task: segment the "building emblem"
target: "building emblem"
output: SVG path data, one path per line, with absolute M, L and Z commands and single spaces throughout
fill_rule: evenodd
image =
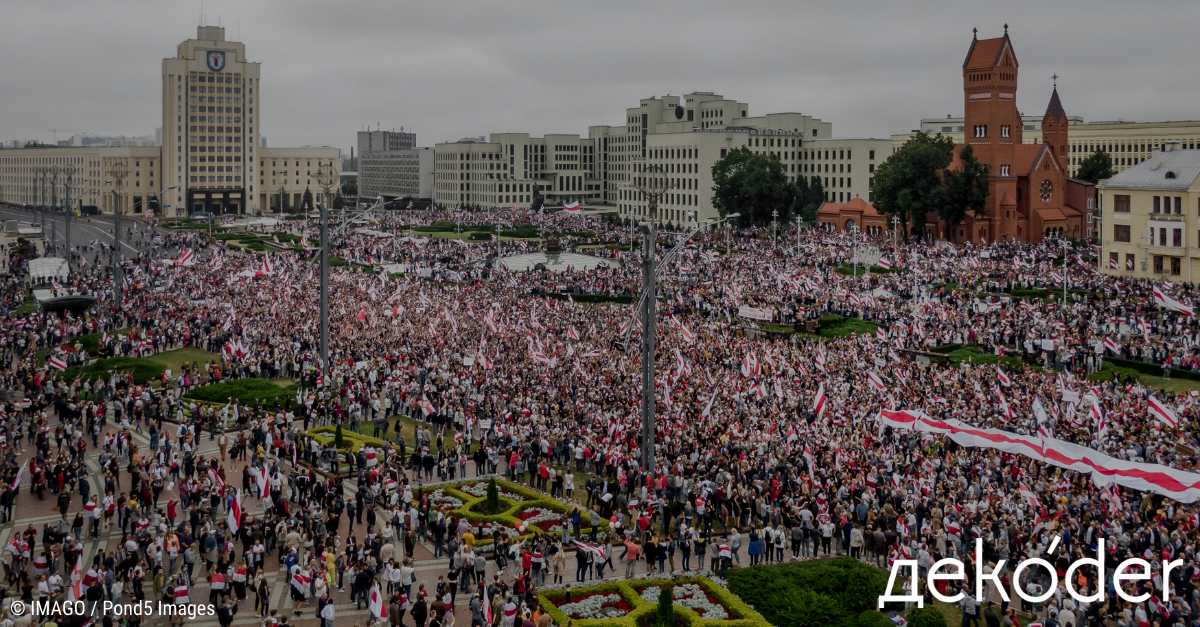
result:
M 217 72 L 222 71 L 225 67 L 225 51 L 209 51 L 206 56 L 208 69 Z

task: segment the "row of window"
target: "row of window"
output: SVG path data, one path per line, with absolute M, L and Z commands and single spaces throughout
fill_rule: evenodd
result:
M 1169 263 L 1169 273 L 1173 276 L 1180 276 L 1182 263 L 1180 257 L 1165 257 L 1161 255 L 1152 256 L 1153 268 L 1153 273 L 1158 274 L 1167 274 L 1166 268 Z M 1128 271 L 1132 271 L 1136 269 L 1136 255 L 1133 253 L 1125 253 L 1125 259 L 1124 270 Z M 1110 252 L 1109 257 L 1109 269 L 1121 269 L 1119 253 L 1115 252 Z M 1165 261 L 1169 258 L 1169 262 Z
M 1183 201 L 1183 196 L 1160 196 L 1156 195 L 1152 197 L 1152 212 L 1156 214 L 1164 213 L 1171 214 L 1182 215 Z M 1131 200 L 1129 195 L 1114 195 L 1114 212 L 1123 213 L 1129 213 L 1131 209 Z M 1200 199 L 1197 200 L 1197 215 L 1200 216 Z

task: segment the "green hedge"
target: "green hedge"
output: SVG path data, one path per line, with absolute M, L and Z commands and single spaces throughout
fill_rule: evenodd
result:
M 948 343 L 931 349 L 931 352 L 946 354 L 949 354 L 963 347 L 963 345 L 958 343 Z
M 956 364 L 963 362 L 969 362 L 975 364 L 1001 364 L 1010 368 L 1021 368 L 1024 363 L 1019 357 L 1007 356 L 1000 357 L 993 354 L 984 353 L 979 348 L 973 347 L 963 347 L 950 352 L 948 354 L 952 362 Z
M 1015 289 L 1010 292 L 1010 294 L 1013 298 L 1026 299 L 1046 299 L 1048 292 L 1046 289 Z
M 348 447 L 353 453 L 365 446 L 371 446 L 383 451 L 388 444 L 379 438 L 364 435 L 343 429 L 342 435 L 344 443 L 349 446 L 337 449 L 340 454 L 345 454 Z M 326 447 L 334 444 L 336 427 L 332 426 L 324 426 L 303 432 Z
M 1148 375 L 1162 377 L 1164 373 L 1163 369 L 1161 365 L 1134 360 L 1111 357 L 1104 357 L 1104 364 L 1111 364 L 1116 368 L 1133 370 Z M 1172 368 L 1171 373 L 1171 378 L 1176 378 L 1196 381 L 1200 381 L 1200 373 L 1196 373 L 1191 371 L 1177 368 Z
M 470 239 L 474 241 L 491 241 L 494 235 L 490 232 L 480 231 L 471 232 Z
M 865 268 L 859 267 L 856 272 L 851 264 L 844 264 L 835 268 L 835 271 L 845 276 L 853 276 L 856 274 L 860 276 L 865 274 Z M 902 272 L 902 268 L 885 268 L 873 264 L 870 268 L 871 273 L 875 274 L 896 273 Z
M 503 237 L 526 239 L 538 238 L 542 235 L 539 228 L 530 224 L 523 224 L 514 229 L 504 230 L 498 234 Z
M 608 303 L 631 304 L 635 302 L 635 296 L 616 296 L 594 295 L 580 295 L 572 294 L 571 297 L 575 302 L 584 303 Z M 552 293 L 540 295 L 554 299 L 563 301 L 567 301 L 567 294 Z
M 734 618 L 727 620 L 703 620 L 694 610 L 674 604 L 673 608 L 676 616 L 684 618 L 686 623 L 693 627 L 771 627 L 772 623 L 735 595 L 704 577 L 685 577 L 668 579 L 641 579 L 610 582 L 582 588 L 571 588 L 572 599 L 598 593 L 618 593 L 634 608 L 625 616 L 613 619 L 595 619 L 573 620 L 559 610 L 557 606 L 565 601 L 567 590 L 555 590 L 539 593 L 540 603 L 556 625 L 574 625 L 578 627 L 636 627 L 642 617 L 657 611 L 657 604 L 646 601 L 641 596 L 640 591 L 653 586 L 673 586 L 692 583 L 698 585 L 722 603 Z
M 63 371 L 63 377 L 70 380 L 80 376 L 84 379 L 93 379 L 97 377 L 109 377 L 113 371 L 127 372 L 132 369 L 134 382 L 139 385 L 145 384 L 158 378 L 167 370 L 164 365 L 142 358 L 113 357 L 98 360 L 89 365 L 81 366 L 73 366 Z
M 285 387 L 280 386 L 267 380 L 255 378 L 246 378 L 207 385 L 193 389 L 185 396 L 192 399 L 223 404 L 228 402 L 232 399 L 244 404 L 259 400 L 282 402 L 295 399 L 299 384 L 295 383 Z
M 772 625 L 781 627 L 858 627 L 860 614 L 875 609 L 878 597 L 883 594 L 887 586 L 888 572 L 843 556 L 839 558 L 769 566 L 758 566 L 728 571 L 729 590 L 747 604 L 753 607 Z

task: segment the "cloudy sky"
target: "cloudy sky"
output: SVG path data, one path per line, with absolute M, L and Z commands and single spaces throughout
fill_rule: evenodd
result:
M 1200 22 L 1200 3 L 1108 1 L 979 3 L 921 0 L 905 2 L 746 0 L 736 2 L 603 0 L 590 2 L 521 0 L 420 2 L 387 0 L 310 1 L 208 0 L 203 1 L 66 0 L 7 4 L 0 50 L 6 68 L 0 76 L 0 139 L 52 140 L 50 129 L 132 135 L 150 134 L 160 125 L 161 59 L 195 33 L 201 19 L 225 26 L 227 39 L 245 41 L 249 58 L 262 63 L 262 131 L 272 146 L 331 145 L 349 151 L 356 130 L 371 127 L 416 129 L 420 146 L 497 132 L 586 133 L 588 125 L 623 123 L 624 109 L 649 96 L 711 91 L 749 103 L 751 115 L 794 110 L 832 122 L 835 137 L 882 137 L 916 128 L 920 118 L 962 113 L 961 68 L 974 27 L 982 38 L 1000 36 L 1007 21 L 1020 65 L 1019 107 L 1027 114 L 1044 112 L 1055 72 L 1067 113 L 1089 120 L 1175 120 L 1200 118 L 1200 88 L 1195 67 L 1200 45 L 1193 28 Z

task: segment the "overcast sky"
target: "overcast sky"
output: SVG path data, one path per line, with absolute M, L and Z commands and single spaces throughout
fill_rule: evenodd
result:
M 497 132 L 586 133 L 588 125 L 623 123 L 624 109 L 649 96 L 712 91 L 750 104 L 750 115 L 794 110 L 831 122 L 835 137 L 880 137 L 917 128 L 920 118 L 962 114 L 961 67 L 975 27 L 981 38 L 999 37 L 1007 21 L 1020 65 L 1018 107 L 1027 114 L 1044 112 L 1055 72 L 1066 112 L 1087 120 L 1175 120 L 1200 118 L 1196 61 L 1200 56 L 1200 2 L 1150 2 L 1112 1 L 972 3 L 941 1 L 818 2 L 746 0 L 736 2 L 554 1 L 204 1 L 64 0 L 7 4 L 0 46 L 0 139 L 52 140 L 50 129 L 124 135 L 152 134 L 161 123 L 161 62 L 183 40 L 194 37 L 200 20 L 225 26 L 227 39 L 244 41 L 249 59 L 262 63 L 262 131 L 271 146 L 329 145 L 348 150 L 364 126 L 415 129 L 420 146 Z

